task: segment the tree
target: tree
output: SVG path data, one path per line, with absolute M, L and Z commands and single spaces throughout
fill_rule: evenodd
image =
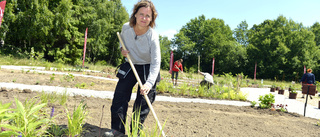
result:
M 211 72 L 212 68 L 212 58 L 216 59 L 215 67 L 216 65 L 215 72 L 219 73 L 237 71 L 242 71 L 238 68 L 243 65 L 242 61 L 246 60 L 245 51 L 240 45 L 236 44 L 235 40 L 232 36 L 232 32 L 229 26 L 224 24 L 223 20 L 214 18 L 210 19 L 206 19 L 204 15 L 197 18 L 193 19 L 184 26 L 175 36 L 174 43 L 177 47 L 177 52 L 181 52 L 184 59 L 184 63 L 187 68 L 193 68 L 193 70 L 197 70 L 197 65 L 198 59 L 198 55 L 200 55 L 201 61 L 201 69 L 207 72 Z M 238 62 L 240 64 L 234 64 Z M 242 52 L 235 51 L 237 50 Z
M 161 58 L 161 69 L 169 70 L 170 64 L 170 55 L 171 51 L 170 47 L 172 42 L 169 39 L 168 41 L 168 37 L 164 36 L 164 37 L 160 35 L 159 38 L 160 42 Z
M 240 44 L 245 46 L 245 48 L 248 44 L 248 25 L 246 21 L 242 21 L 233 32 L 234 36 L 234 37 L 239 44 L 240 42 Z
M 259 71 L 258 70 L 257 75 L 261 78 L 272 78 L 277 77 L 282 80 L 293 80 L 299 72 L 304 65 L 309 66 L 313 68 L 317 66 L 317 64 L 319 53 L 319 48 L 315 47 L 314 37 L 313 33 L 304 28 L 302 24 L 296 23 L 291 20 L 287 20 L 284 16 L 280 16 L 275 20 L 266 20 L 262 23 L 258 25 L 255 25 L 251 28 L 249 36 L 249 44 L 247 48 L 247 52 L 249 61 L 249 64 L 254 64 L 254 62 L 257 62 Z M 253 72 L 254 67 L 248 67 L 250 72 Z
M 315 37 L 315 41 L 317 46 L 320 46 L 320 26 L 319 22 L 314 23 L 311 27 L 311 31 L 314 33 Z
M 95 62 L 101 60 L 107 61 L 110 64 L 117 65 L 124 59 L 120 56 L 118 48 L 119 46 L 116 33 L 120 31 L 122 26 L 128 19 L 128 14 L 122 5 L 120 0 L 63 0 L 53 0 L 43 1 L 33 0 L 29 1 L 23 0 L 19 1 L 13 0 L 8 0 L 3 22 L 2 26 L 0 38 L 5 41 L 5 45 L 0 49 L 2 54 L 10 54 L 17 56 L 36 58 L 44 58 L 49 61 L 61 63 L 66 63 L 74 65 L 80 64 L 83 52 L 84 36 L 86 28 L 88 28 L 88 40 L 87 61 Z

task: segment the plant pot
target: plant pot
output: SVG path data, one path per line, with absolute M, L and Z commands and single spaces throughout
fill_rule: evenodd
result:
M 289 99 L 296 99 L 297 95 L 297 93 L 291 93 L 290 91 L 289 95 Z
M 292 89 L 290 88 L 288 88 L 288 91 L 292 91 Z
M 284 90 L 280 90 L 279 89 L 278 94 L 282 94 L 283 95 L 284 94 Z
M 317 91 L 316 90 L 316 85 L 312 85 L 304 84 L 302 86 L 302 92 L 303 94 L 307 94 L 308 90 L 308 86 L 309 88 L 309 95 L 315 95 Z
M 277 86 L 275 90 L 279 90 L 279 86 L 278 88 Z
M 275 92 L 275 88 L 270 88 L 270 92 Z

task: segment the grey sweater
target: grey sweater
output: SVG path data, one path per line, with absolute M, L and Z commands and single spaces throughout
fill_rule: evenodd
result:
M 139 65 L 150 64 L 150 70 L 149 75 L 147 79 L 145 84 L 151 88 L 155 83 L 157 77 L 160 70 L 161 56 L 159 40 L 159 36 L 153 28 L 149 27 L 149 29 L 145 34 L 138 36 L 135 35 L 134 28 L 130 27 L 129 23 L 125 23 L 122 28 L 121 36 L 126 47 L 129 52 L 129 55 L 133 64 Z M 120 43 L 120 49 L 122 45 Z

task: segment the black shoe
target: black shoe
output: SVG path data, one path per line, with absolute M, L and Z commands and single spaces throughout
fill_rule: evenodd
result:
M 311 95 L 310 98 L 311 99 L 313 99 Z
M 304 96 L 300 97 L 303 98 L 304 98 Z

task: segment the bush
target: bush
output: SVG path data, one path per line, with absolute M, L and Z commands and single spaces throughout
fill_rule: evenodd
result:
M 271 94 L 267 94 L 263 96 L 259 96 L 259 101 L 262 101 L 259 103 L 259 107 L 262 108 L 271 108 L 273 103 L 275 102 L 274 95 L 270 93 Z

